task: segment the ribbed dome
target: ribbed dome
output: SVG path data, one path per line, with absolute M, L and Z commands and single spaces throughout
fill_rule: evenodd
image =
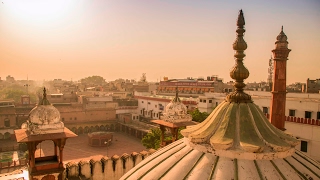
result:
M 203 123 L 191 127 L 182 131 L 182 135 L 189 138 L 190 145 L 196 148 L 198 145 L 205 146 L 205 152 L 209 151 L 217 155 L 230 156 L 234 158 L 257 159 L 271 159 L 288 156 L 295 152 L 293 149 L 298 143 L 296 139 L 284 133 L 273 126 L 264 115 L 262 111 L 253 103 L 238 103 L 225 101 L 218 106 Z M 229 152 L 226 154 L 225 150 Z
M 232 158 L 221 156 L 217 156 L 209 152 L 206 153 L 193 148 L 189 144 L 186 137 L 173 143 L 159 150 L 141 162 L 123 176 L 120 178 L 123 180 L 135 180 L 139 179 L 146 180 L 156 180 L 160 179 L 175 180 L 189 179 L 196 180 L 208 179 L 225 180 L 230 180 L 234 179 L 245 180 L 252 179 L 250 180 L 265 179 L 272 180 L 285 179 L 292 180 L 311 179 L 315 180 L 320 178 L 320 164 L 316 161 L 311 159 L 301 152 L 297 151 L 291 156 L 284 158 L 269 160 L 251 160 Z
M 258 106 L 253 103 L 250 96 L 243 92 L 244 83 L 243 82 L 244 76 L 235 76 L 235 92 L 228 96 L 210 115 L 206 120 L 199 124 L 180 131 L 185 137 L 159 150 L 141 162 L 136 166 L 125 174 L 121 179 L 143 179 L 147 180 L 158 179 L 178 180 L 181 179 L 192 179 L 196 180 L 209 179 L 229 180 L 234 179 L 246 180 L 250 179 L 254 180 L 259 179 L 320 179 L 320 165 L 317 161 L 313 160 L 294 148 L 298 144 L 297 140 L 274 127 L 268 120 Z M 242 29 L 244 24 L 244 19 L 242 11 L 240 11 L 237 24 L 238 39 L 242 39 L 243 33 Z M 236 63 L 235 68 L 241 66 L 244 57 L 243 49 L 236 49 L 237 53 L 235 53 Z

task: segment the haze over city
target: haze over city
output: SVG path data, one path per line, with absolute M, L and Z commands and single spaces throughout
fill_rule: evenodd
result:
M 301 1 L 229 1 L 225 2 L 207 1 L 139 1 L 135 0 L 127 1 L 66 1 L 2 0 L 0 7 L 0 64 L 2 68 L 0 77 L 4 78 L 9 75 L 19 79 L 48 80 L 59 78 L 69 80 L 76 80 L 93 75 L 99 75 L 110 81 L 118 78 L 133 79 L 139 79 L 142 73 L 146 73 L 148 81 L 158 81 L 165 76 L 172 78 L 181 78 L 217 75 L 225 81 L 232 80 L 229 76 L 229 69 L 234 65 L 232 44 L 236 36 L 234 25 L 239 9 L 243 9 L 246 13 L 246 34 L 245 39 L 248 44 L 247 55 L 244 62 L 250 71 L 250 75 L 246 82 L 261 81 L 266 81 L 268 74 L 268 62 L 277 37 L 283 24 L 284 31 L 288 37 L 289 47 L 292 51 L 289 56 L 287 75 L 287 84 L 298 82 L 305 82 L 307 78 L 315 79 L 320 77 L 318 64 L 320 43 L 320 2 L 315 0 Z
M 0 179 L 50 180 L 77 179 L 108 180 L 162 179 L 188 179 L 192 180 L 207 179 L 320 179 L 320 76 L 318 63 L 320 42 L 320 0 L 300 1 L 296 0 L 268 1 L 231 0 L 226 2 L 181 0 L 177 1 L 157 1 L 119 0 L 115 1 L 55 0 L 0 0 L 0 7 L 0 139 Z

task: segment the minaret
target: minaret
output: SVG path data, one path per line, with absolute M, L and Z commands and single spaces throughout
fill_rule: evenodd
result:
M 285 122 L 285 115 L 286 93 L 286 69 L 289 52 L 292 50 L 288 49 L 288 44 L 287 37 L 283 31 L 283 25 L 280 33 L 277 37 L 277 41 L 275 43 L 275 48 L 276 49 L 272 50 L 274 63 L 274 70 L 273 81 L 272 96 L 270 116 L 270 120 L 272 124 L 276 127 L 281 130 L 285 130 L 284 126 Z

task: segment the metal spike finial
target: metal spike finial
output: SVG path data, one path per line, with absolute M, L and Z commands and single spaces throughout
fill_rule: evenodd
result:
M 40 100 L 39 105 L 50 105 L 52 104 L 48 101 L 47 96 L 46 89 L 44 86 L 43 93 L 43 98 Z
M 239 13 L 237 21 L 237 26 L 241 27 L 239 26 L 243 27 L 245 24 L 245 22 L 242 9 L 239 11 Z
M 280 41 L 283 42 L 287 42 L 287 37 L 283 30 L 283 25 L 281 28 L 281 31 L 277 37 L 276 45 L 278 41 L 279 43 Z
M 238 27 L 236 31 L 237 33 L 237 37 L 234 43 L 233 44 L 233 49 L 236 51 L 234 55 L 236 63 L 234 67 L 232 69 L 230 73 L 230 77 L 235 80 L 234 87 L 235 87 L 235 91 L 229 95 L 227 96 L 227 100 L 231 102 L 252 102 L 251 97 L 251 96 L 243 92 L 243 89 L 246 85 L 243 83 L 244 79 L 248 78 L 249 76 L 249 72 L 245 66 L 244 67 L 243 60 L 245 56 L 246 56 L 244 52 L 247 48 L 247 44 L 243 38 L 245 30 L 244 28 L 245 22 L 243 12 L 241 9 L 238 16 L 237 25 Z
M 46 98 L 46 94 L 47 96 L 46 92 L 46 88 L 44 86 L 43 93 L 43 98 Z
M 175 88 L 176 92 L 176 98 L 178 98 L 178 87 Z
M 174 97 L 173 102 L 181 102 L 181 101 L 178 95 L 178 87 L 174 88 L 176 89 L 175 99 Z

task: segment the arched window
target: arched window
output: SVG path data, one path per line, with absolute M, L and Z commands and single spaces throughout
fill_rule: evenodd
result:
M 7 133 L 4 133 L 4 139 L 10 139 L 11 135 L 9 132 L 5 132 Z
M 5 119 L 4 122 L 4 126 L 6 127 L 10 127 L 10 120 L 9 119 Z

